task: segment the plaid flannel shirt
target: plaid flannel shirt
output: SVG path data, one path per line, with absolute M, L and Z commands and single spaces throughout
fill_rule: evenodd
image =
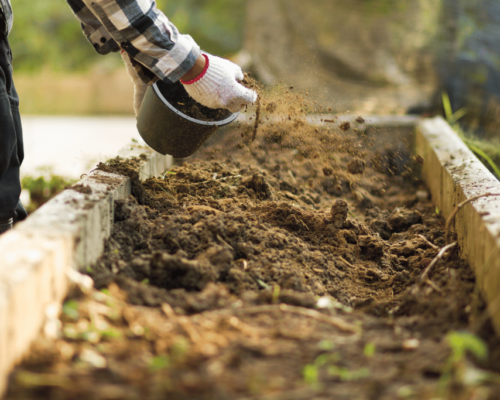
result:
M 13 22 L 13 15 L 12 8 L 10 2 L 10 0 L 0 0 L 0 5 L 2 16 L 5 20 L 6 24 L 6 32 L 3 32 L 7 35 L 9 34 L 12 28 Z
M 145 83 L 151 84 L 159 80 L 175 82 L 191 69 L 200 54 L 200 49 L 189 35 L 181 35 L 177 29 L 160 10 L 156 8 L 155 0 L 66 0 L 81 23 L 84 34 L 100 55 L 118 51 L 120 47 L 130 55 L 137 73 Z

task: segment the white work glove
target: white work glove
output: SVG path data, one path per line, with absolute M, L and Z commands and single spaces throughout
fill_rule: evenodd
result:
M 221 108 L 227 109 L 234 113 L 242 110 L 245 106 L 250 105 L 257 100 L 257 93 L 245 87 L 238 82 L 244 79 L 244 75 L 240 67 L 228 60 L 204 53 L 203 54 L 207 61 L 207 66 L 202 74 L 191 81 L 186 82 L 181 80 L 181 82 L 190 96 L 199 103 L 207 107 L 216 109 Z
M 148 85 L 143 82 L 137 73 L 130 59 L 130 57 L 127 53 L 122 51 L 121 56 L 125 63 L 126 69 L 134 84 L 134 104 L 133 104 L 136 117 L 137 117 L 148 86 Z

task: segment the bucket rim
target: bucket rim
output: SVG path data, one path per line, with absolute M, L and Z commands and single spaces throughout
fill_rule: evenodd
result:
M 187 120 L 200 125 L 211 126 L 221 126 L 226 125 L 234 121 L 240 114 L 240 112 L 234 113 L 227 118 L 223 120 L 219 121 L 203 121 L 189 116 L 176 109 L 163 95 L 157 86 L 157 82 L 152 85 L 154 91 L 161 101 L 175 113 L 181 117 Z

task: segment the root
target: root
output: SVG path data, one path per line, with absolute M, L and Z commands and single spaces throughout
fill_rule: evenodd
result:
M 439 260 L 443 258 L 446 252 L 450 249 L 454 248 L 457 244 L 456 242 L 453 243 L 448 245 L 442 248 L 437 255 L 427 267 L 424 271 L 420 278 L 420 282 L 422 283 L 426 283 L 427 279 L 427 277 L 430 271 Z
M 208 312 L 202 315 L 217 315 L 240 314 L 254 314 L 270 312 L 278 312 L 295 314 L 304 316 L 326 323 L 339 329 L 342 331 L 352 333 L 360 333 L 360 327 L 348 323 L 339 318 L 325 315 L 317 311 L 309 309 L 293 306 L 289 306 L 285 304 L 279 305 L 266 305 L 249 307 L 237 309 L 231 309 Z
M 426 279 L 425 283 L 427 284 L 438 293 L 442 293 L 442 289 L 437 286 L 434 282 L 429 279 Z
M 500 192 L 499 194 L 491 193 L 487 193 L 485 194 L 479 195 L 464 201 L 457 206 L 450 215 L 446 222 L 445 229 L 445 241 L 448 245 L 451 241 L 450 239 L 451 233 L 451 224 L 458 213 L 465 205 L 478 199 L 485 197 L 496 196 L 500 196 Z
M 419 234 L 418 237 L 419 237 L 425 241 L 427 245 L 428 245 L 432 248 L 436 250 L 440 250 L 440 248 L 432 243 L 426 238 L 422 235 Z

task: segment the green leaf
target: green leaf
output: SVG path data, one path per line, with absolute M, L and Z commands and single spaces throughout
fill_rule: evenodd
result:
M 307 384 L 315 384 L 318 382 L 319 378 L 318 369 L 316 366 L 317 365 L 309 364 L 304 367 L 303 372 L 304 379 Z
M 442 101 L 445 114 L 445 116 L 448 122 L 453 118 L 453 113 L 450 100 L 448 95 L 446 92 L 442 92 Z
M 373 357 L 376 351 L 376 347 L 375 344 L 371 343 L 367 343 L 364 348 L 364 355 L 369 358 Z
M 323 354 L 319 356 L 318 356 L 315 361 L 315 365 L 319 367 L 324 365 L 328 362 L 329 358 L 327 354 Z
M 74 320 L 78 320 L 79 318 L 79 305 L 77 301 L 73 300 L 68 300 L 70 301 L 65 302 L 63 306 L 63 313 L 68 317 Z
M 468 111 L 465 107 L 460 109 L 453 114 L 452 122 L 450 123 L 454 123 L 465 116 L 468 112 Z
M 467 145 L 472 151 L 480 156 L 486 160 L 486 161 L 491 167 L 495 173 L 498 178 L 500 178 L 500 170 L 494 161 L 483 151 L 477 147 L 471 144 L 470 141 L 464 140 Z
M 149 363 L 149 367 L 154 371 L 158 371 L 169 367 L 170 365 L 170 359 L 165 355 L 160 355 L 162 356 L 153 357 Z
M 461 357 L 465 354 L 466 351 L 470 351 L 473 355 L 480 360 L 485 360 L 488 356 L 488 350 L 487 346 L 484 341 L 477 336 L 469 332 L 450 332 L 446 338 L 456 357 L 454 361 L 459 362 Z
M 335 347 L 334 343 L 332 341 L 328 340 L 322 340 L 318 345 L 319 349 L 326 351 L 330 351 L 334 349 Z
M 442 92 L 442 101 L 446 119 L 449 124 L 452 125 L 468 113 L 468 111 L 466 108 L 462 108 L 457 111 L 454 114 L 453 112 L 448 94 L 446 92 Z
M 106 339 L 120 339 L 122 336 L 122 332 L 116 329 L 111 328 L 100 332 L 103 338 Z
M 272 302 L 273 304 L 277 304 L 279 301 L 280 293 L 281 289 L 279 285 L 274 285 L 273 289 Z

